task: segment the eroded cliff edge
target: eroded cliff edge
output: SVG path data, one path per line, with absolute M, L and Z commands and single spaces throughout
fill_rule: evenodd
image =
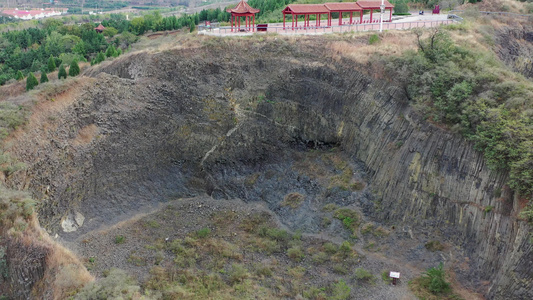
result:
M 110 220 L 118 221 L 130 211 L 173 197 L 193 196 L 205 192 L 215 198 L 238 197 L 246 201 L 258 201 L 257 195 L 245 186 L 236 184 L 234 178 L 261 170 L 261 162 L 285 159 L 278 154 L 295 145 L 338 145 L 346 155 L 363 162 L 370 178 L 373 201 L 361 203 L 366 215 L 386 224 L 408 227 L 453 243 L 458 251 L 468 258 L 462 270 L 457 270 L 461 279 L 490 298 L 505 299 L 533 299 L 533 275 L 529 267 L 533 260 L 533 245 L 528 242 L 530 228 L 516 217 L 523 203 L 505 186 L 507 175 L 490 171 L 479 153 L 464 139 L 419 119 L 409 108 L 403 91 L 388 82 L 372 78 L 360 71 L 366 67 L 352 61 L 329 57 L 327 38 L 311 46 L 278 39 L 265 42 L 249 43 L 226 42 L 206 44 L 202 47 L 171 50 L 159 53 L 136 53 L 94 69 L 84 75 L 90 77 L 65 107 L 35 121 L 37 125 L 14 144 L 12 150 L 29 166 L 27 170 L 11 177 L 10 184 L 20 187 L 29 187 L 42 202 L 39 215 L 42 225 L 52 232 L 60 232 L 67 240 Z M 65 226 L 78 228 L 75 232 L 63 233 Z M 261 201 L 270 202 L 267 195 Z

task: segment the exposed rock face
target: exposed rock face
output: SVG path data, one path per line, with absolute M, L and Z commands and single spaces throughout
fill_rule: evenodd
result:
M 513 68 L 513 69 L 527 77 L 533 78 L 533 25 L 526 25 L 526 26 L 515 28 L 503 27 L 495 36 L 496 49 L 500 59 Z
M 300 49 L 281 40 L 242 46 L 240 56 L 233 56 L 232 44 L 150 54 L 135 54 L 90 71 L 92 83 L 66 108 L 40 126 L 26 134 L 12 149 L 30 168 L 10 178 L 12 185 L 28 185 L 43 202 L 40 208 L 41 224 L 50 230 L 60 232 L 60 221 L 79 212 L 86 218 L 76 231 L 61 234 L 68 239 L 107 223 L 117 222 L 127 214 L 171 197 L 192 196 L 206 192 L 214 198 L 240 198 L 246 201 L 273 201 L 274 194 L 259 195 L 244 185 L 233 184 L 232 178 L 262 171 L 261 162 L 291 159 L 283 154 L 286 149 L 308 145 L 339 145 L 348 156 L 365 163 L 375 200 L 363 202 L 366 214 L 384 223 L 409 226 L 411 230 L 433 234 L 453 243 L 469 259 L 457 274 L 491 299 L 533 299 L 533 273 L 530 268 L 533 260 L 533 245 L 528 242 L 528 225 L 516 219 L 521 203 L 505 185 L 507 174 L 491 172 L 478 152 L 464 139 L 421 120 L 409 110 L 403 92 L 391 84 L 370 78 L 357 70 L 361 66 L 349 61 L 339 62 L 324 56 L 325 40 L 317 46 Z M 479 288 L 479 281 L 488 281 L 487 285 Z M 214 59 L 212 51 L 220 56 Z
M 36 284 L 43 279 L 47 267 L 46 261 L 49 250 L 43 247 L 24 244 L 23 242 L 11 239 L 7 239 L 4 244 L 6 249 L 5 256 L 7 263 L 7 272 L 0 274 L 0 287 L 2 287 L 2 295 L 9 296 L 9 299 L 31 299 L 35 296 L 32 292 L 43 290 Z

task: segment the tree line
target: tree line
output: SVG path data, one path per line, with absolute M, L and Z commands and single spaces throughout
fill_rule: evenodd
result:
M 148 31 L 176 30 L 185 27 L 192 28 L 199 23 L 199 14 L 166 17 L 162 17 L 158 11 L 128 21 L 123 14 L 110 14 L 101 23 L 106 29 L 101 33 L 94 31 L 97 24 L 90 22 L 82 24 L 65 24 L 57 19 L 48 19 L 41 21 L 37 27 L 5 32 L 0 34 L 0 86 L 12 79 L 16 79 L 18 72 L 25 77 L 31 72 L 39 72 L 43 73 L 50 72 L 48 65 L 49 58 L 53 56 L 55 64 L 59 67 L 64 64 L 68 66 L 74 61 L 81 62 L 89 61 L 93 64 L 105 57 L 110 57 L 106 54 L 111 47 L 119 54 L 137 40 L 138 36 Z

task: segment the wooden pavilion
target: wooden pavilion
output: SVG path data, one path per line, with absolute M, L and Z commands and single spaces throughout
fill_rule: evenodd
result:
M 292 15 L 292 27 L 298 27 L 298 16 L 303 15 L 304 17 L 304 28 L 310 27 L 309 16 L 312 15 L 316 15 L 316 26 L 320 26 L 321 17 L 323 14 L 327 15 L 327 26 L 331 26 L 331 14 L 329 10 L 322 4 L 290 4 L 282 11 L 283 15 L 283 27 L 285 30 L 285 19 L 287 14 Z
M 360 15 L 360 19 L 359 23 L 362 23 L 363 19 L 363 9 L 355 2 L 343 2 L 341 3 L 325 3 L 324 6 L 331 12 L 335 12 L 339 13 L 339 25 L 342 25 L 342 14 L 345 13 L 350 13 L 350 20 L 349 24 L 353 24 L 353 13 L 358 11 Z
M 373 10 L 380 10 L 381 2 L 381 0 L 360 0 L 356 2 L 359 6 L 360 6 L 362 10 L 370 10 L 370 23 L 374 22 L 373 17 Z M 392 21 L 392 9 L 395 7 L 391 3 L 386 0 L 384 1 L 385 7 L 385 11 L 389 8 L 390 12 L 388 23 Z M 385 19 L 384 22 L 388 22 Z M 379 18 L 378 20 L 375 21 L 379 21 Z
M 96 32 L 101 33 L 105 30 L 105 27 L 101 24 L 99 24 L 95 29 Z
M 231 31 L 233 31 L 234 24 L 237 31 L 241 31 L 240 27 L 241 17 L 245 17 L 245 30 L 249 31 L 251 29 L 253 32 L 255 29 L 255 14 L 261 10 L 253 8 L 249 5 L 243 0 L 242 0 L 232 9 L 227 9 L 226 11 L 231 14 Z

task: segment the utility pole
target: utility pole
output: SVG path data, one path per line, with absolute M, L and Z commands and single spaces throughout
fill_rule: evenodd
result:
M 380 10 L 380 33 L 382 32 L 383 24 L 383 18 L 385 7 L 384 0 L 381 1 Z

